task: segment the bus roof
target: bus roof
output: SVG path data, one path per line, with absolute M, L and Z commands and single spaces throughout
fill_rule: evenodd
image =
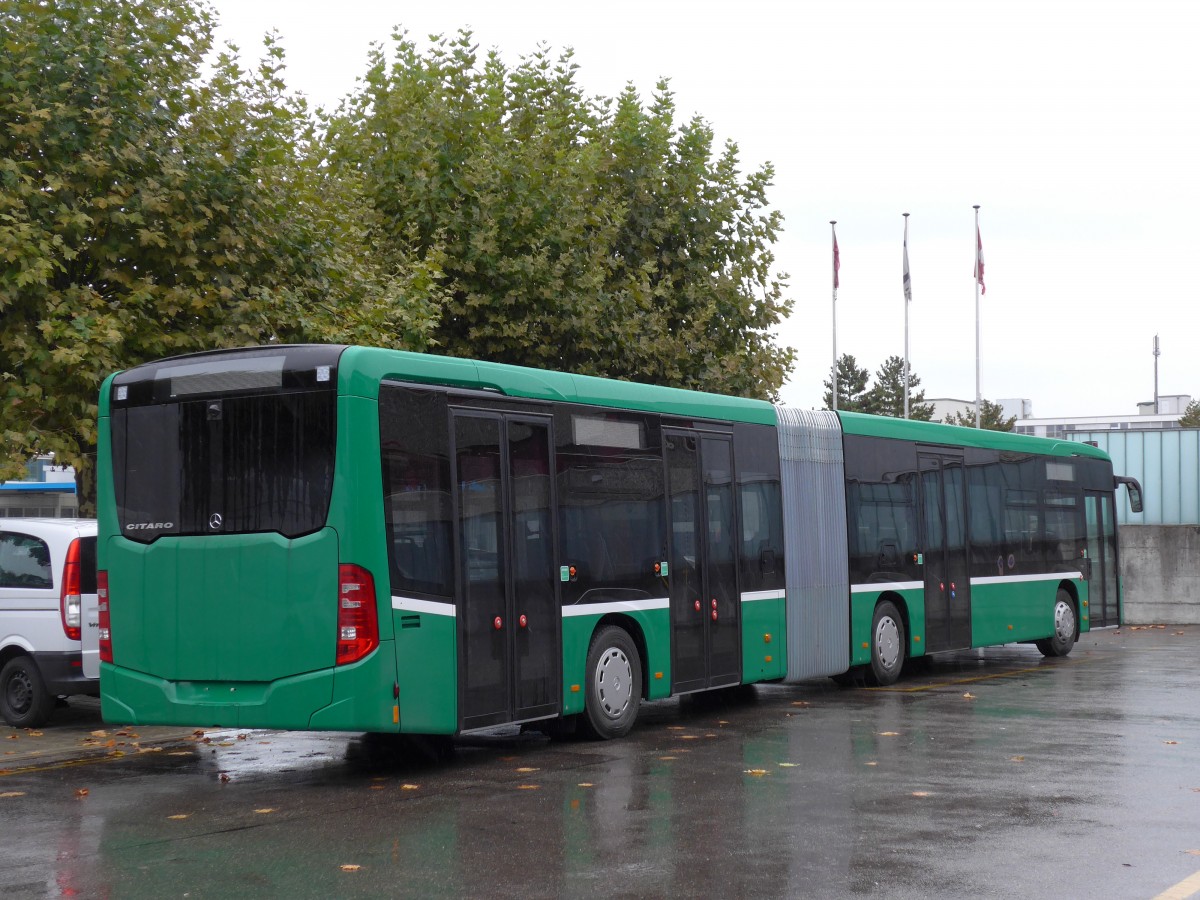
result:
M 348 347 L 339 362 L 340 377 L 345 390 L 356 395 L 376 397 L 378 381 L 387 379 L 498 392 L 506 396 L 549 401 L 569 402 L 677 416 L 770 425 L 776 425 L 775 409 L 769 402 L 583 375 L 577 375 L 512 365 L 376 348 Z
M 1107 454 L 1095 447 L 1085 444 L 991 430 L 957 426 L 940 423 L 900 419 L 850 412 L 838 412 L 844 433 L 904 440 L 922 443 L 990 449 L 1020 453 L 1033 453 L 1056 456 L 1084 456 L 1108 460 Z

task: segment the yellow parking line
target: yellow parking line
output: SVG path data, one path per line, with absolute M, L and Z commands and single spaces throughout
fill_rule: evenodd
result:
M 1153 900 L 1185 900 L 1200 892 L 1200 870 L 1196 873 L 1156 896 Z
M 908 693 L 921 692 L 994 679 L 1005 678 L 1039 672 L 1050 671 L 1046 667 L 1039 666 L 1021 669 L 951 680 L 932 684 L 909 687 L 881 687 L 869 688 L 866 690 Z M 1084 659 L 1061 662 L 1059 666 L 1082 664 L 1090 660 Z
M 0 768 L 0 777 L 9 777 L 94 764 L 128 758 L 129 754 L 110 754 L 101 757 L 74 759 L 43 765 L 30 765 L 12 768 Z

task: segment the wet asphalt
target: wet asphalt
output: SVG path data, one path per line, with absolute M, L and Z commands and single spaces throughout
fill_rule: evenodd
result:
M 1033 647 L 1016 646 L 944 655 L 890 689 L 842 690 L 825 681 L 754 688 L 649 704 L 630 738 L 608 743 L 550 739 L 511 728 L 457 740 L 452 750 L 365 735 L 129 728 L 101 722 L 95 700 L 76 700 L 38 733 L 0 727 L 0 896 L 6 897 L 692 897 L 1011 897 L 1184 898 L 1200 892 L 1200 626 L 1116 629 L 1085 635 L 1068 659 L 1044 661 Z

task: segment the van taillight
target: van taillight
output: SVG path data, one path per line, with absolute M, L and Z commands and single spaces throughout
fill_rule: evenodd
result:
M 336 664 L 341 665 L 355 662 L 365 657 L 379 645 L 379 634 L 374 581 L 372 575 L 362 567 L 350 564 L 340 564 L 339 569 Z
M 60 612 L 63 629 L 68 639 L 78 641 L 81 637 L 81 541 L 77 538 L 71 541 L 67 551 L 60 595 Z
M 109 595 L 107 570 L 100 570 L 97 574 L 98 618 L 99 657 L 102 662 L 113 663 L 113 657 L 110 628 Z

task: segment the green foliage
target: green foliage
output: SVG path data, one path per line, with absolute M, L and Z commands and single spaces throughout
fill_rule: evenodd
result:
M 869 393 L 867 385 L 870 377 L 868 370 L 859 366 L 855 356 L 843 353 L 838 360 L 837 368 L 838 396 L 837 409 L 841 411 L 864 412 L 871 412 L 868 401 Z M 832 409 L 833 392 L 831 379 L 826 379 L 823 383 L 825 390 L 823 398 L 826 409 Z
M 874 383 L 868 388 L 870 377 L 868 370 L 859 366 L 854 356 L 845 353 L 838 360 L 838 377 L 839 385 L 838 410 L 850 411 L 902 418 L 904 413 L 904 363 L 902 357 L 892 356 L 886 359 L 874 376 Z M 918 390 L 921 380 L 910 368 L 909 419 L 929 421 L 933 414 L 933 405 L 925 403 L 925 391 Z M 832 408 L 831 382 L 827 378 L 823 383 L 825 390 L 823 398 L 826 410 Z
M 436 294 L 436 256 L 396 277 L 361 265 L 355 208 L 302 151 L 313 136 L 304 103 L 284 95 L 282 51 L 268 38 L 265 58 L 255 71 L 243 71 L 231 53 L 221 54 L 209 79 L 199 77 L 212 44 L 212 14 L 189 1 L 97 3 L 81 0 L 9 0 L 6 5 L 0 88 L 0 395 L 4 448 L 0 477 L 13 475 L 33 453 L 53 452 L 58 462 L 75 466 L 85 477 L 96 440 L 96 394 L 104 374 L 152 358 L 200 349 L 271 341 L 352 339 L 388 326 L 394 343 L 420 347 L 434 317 L 430 301 L 399 312 L 398 297 Z
M 1192 400 L 1185 408 L 1184 412 L 1179 421 L 1180 427 L 1187 428 L 1200 428 L 1200 400 Z
M 327 123 L 326 154 L 334 177 L 356 175 L 373 242 L 383 256 L 405 260 L 436 260 L 446 298 L 433 338 L 441 351 L 456 355 L 753 396 L 775 396 L 792 361 L 792 351 L 776 346 L 770 330 L 790 308 L 770 270 L 781 216 L 765 209 L 770 166 L 742 177 L 735 145 L 714 155 L 712 130 L 699 119 L 678 127 L 665 81 L 648 110 L 630 88 L 614 102 L 586 97 L 578 85 L 570 51 L 555 58 L 542 48 L 508 69 L 494 51 L 480 61 L 469 32 L 435 40 L 425 53 L 400 30 L 391 41 L 391 60 L 381 46 L 374 49 L 362 88 Z
M 874 383 L 867 395 L 866 401 L 867 411 L 880 415 L 900 418 L 904 418 L 904 361 L 902 357 L 893 355 L 887 358 L 875 375 Z M 931 421 L 934 410 L 933 405 L 925 402 L 925 391 L 919 389 L 921 379 L 909 367 L 909 418 L 914 420 Z
M 990 430 L 1009 432 L 1013 429 L 1017 416 L 1005 417 L 1003 413 L 1003 407 L 984 398 L 981 402 L 980 415 L 980 428 Z M 944 421 L 948 424 L 975 428 L 975 415 L 973 409 L 960 414 L 951 413 Z

